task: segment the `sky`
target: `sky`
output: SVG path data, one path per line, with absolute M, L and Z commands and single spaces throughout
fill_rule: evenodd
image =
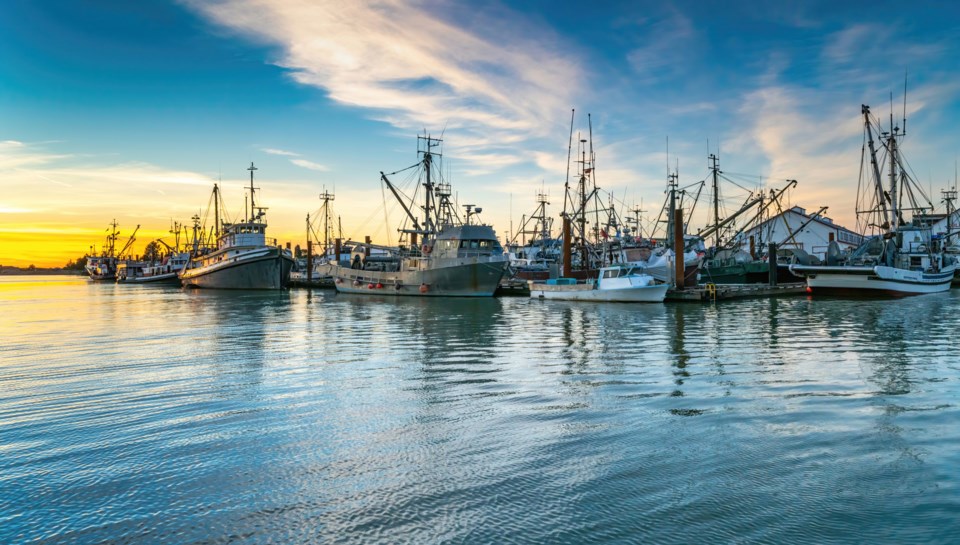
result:
M 322 191 L 332 191 L 344 237 L 395 244 L 403 213 L 380 183 L 380 171 L 393 172 L 417 162 L 417 134 L 442 135 L 444 170 L 460 203 L 482 206 L 480 218 L 505 236 L 536 208 L 537 192 L 548 194 L 552 217 L 562 212 L 572 112 L 574 138 L 592 136 L 596 182 L 619 209 L 642 208 L 648 229 L 662 205 L 668 172 L 677 171 L 681 186 L 690 186 L 708 176 L 708 154 L 719 154 L 721 171 L 734 183 L 721 190 L 725 207 L 735 209 L 749 191 L 799 182 L 785 200 L 813 211 L 824 205 L 835 222 L 853 227 L 863 128 L 860 104 L 868 104 L 880 118 L 908 118 L 903 151 L 917 178 L 939 206 L 941 189 L 954 185 L 960 141 L 960 8 L 944 2 L 810 2 L 686 2 L 452 1 L 196 0 L 133 2 L 125 0 L 6 0 L 0 10 L 0 265 L 60 266 L 102 243 L 109 223 L 116 218 L 123 243 L 138 224 L 135 253 L 156 237 L 171 242 L 170 225 L 204 213 L 214 182 L 220 182 L 228 211 L 242 217 L 250 162 L 257 164 L 258 202 L 267 207 L 268 236 L 304 245 L 307 214 L 317 215 Z M 705 205 L 700 205 L 690 225 L 706 225 Z

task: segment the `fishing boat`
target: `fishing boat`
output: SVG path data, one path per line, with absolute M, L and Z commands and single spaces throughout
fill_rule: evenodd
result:
M 432 150 L 443 141 L 429 136 L 418 136 L 419 163 L 407 168 L 412 172 L 409 180 L 423 188 L 423 222 L 411 212 L 412 204 L 403 198 L 400 189 L 381 171 L 381 179 L 400 203 L 406 213 L 409 226 L 400 230 L 409 237 L 409 244 L 396 247 L 354 243 L 354 257 L 349 267 L 340 263 L 330 264 L 329 269 L 337 292 L 355 294 L 390 294 L 400 296 L 454 296 L 471 297 L 492 296 L 505 273 L 508 261 L 492 227 L 471 219 L 483 209 L 465 204 L 466 220 L 461 220 L 451 200 L 452 189 L 441 177 L 442 169 L 433 163 L 443 156 Z M 372 249 L 380 250 L 381 255 L 375 259 L 370 259 Z
M 117 230 L 118 223 L 114 219 L 109 228 L 105 244 L 99 253 L 95 253 L 91 246 L 91 254 L 86 257 L 85 271 L 91 280 L 98 281 L 115 281 L 118 269 L 123 261 L 123 255 L 132 245 L 135 240 L 136 231 L 140 228 L 139 224 L 120 252 L 116 252 L 116 242 L 120 234 Z
M 791 272 L 806 278 L 808 289 L 812 294 L 827 293 L 854 295 L 882 293 L 894 295 L 907 295 L 944 292 L 949 291 L 956 268 L 955 260 L 943 251 L 940 237 L 932 233 L 925 211 L 934 209 L 927 198 L 927 206 L 920 205 L 924 196 L 922 190 L 908 174 L 900 155 L 899 142 L 906 132 L 894 126 L 887 132 L 878 127 L 878 132 L 884 137 L 883 144 L 888 170 L 889 187 L 884 187 L 873 136 L 874 122 L 871 118 L 869 106 L 862 105 L 864 124 L 870 165 L 862 169 L 873 179 L 859 185 L 867 188 L 870 205 L 863 210 L 857 209 L 858 217 L 866 217 L 865 223 L 874 229 L 874 233 L 848 256 L 844 256 L 835 249 L 828 252 L 827 265 L 790 265 Z M 913 211 L 912 222 L 904 222 L 903 212 Z
M 116 277 L 117 283 L 136 284 L 161 283 L 180 284 L 179 274 L 190 260 L 190 252 L 174 252 L 162 258 L 158 261 L 131 261 L 121 262 L 118 267 Z
M 512 280 L 522 281 L 533 280 L 544 280 L 556 275 L 557 264 L 561 257 L 561 241 L 551 237 L 552 219 L 547 215 L 548 196 L 543 192 L 538 192 L 537 197 L 537 208 L 529 217 L 524 216 L 519 229 L 513 235 L 507 244 L 509 264 L 508 274 Z M 525 239 L 527 235 L 531 235 L 529 239 Z M 554 269 L 553 275 L 550 268 Z
M 623 248 L 620 255 L 620 262 L 625 265 L 632 266 L 653 277 L 658 282 L 672 283 L 676 274 L 674 264 L 675 254 L 673 250 L 662 245 L 656 245 L 648 240 L 640 240 L 629 247 Z M 697 285 L 697 274 L 701 267 L 703 255 L 703 248 L 702 239 L 686 234 L 683 238 L 685 244 L 683 256 L 684 262 L 684 285 Z
M 334 221 L 335 215 L 330 203 L 336 199 L 334 194 L 325 189 L 319 196 L 322 204 L 316 214 L 306 216 L 306 232 L 307 248 L 305 253 L 300 251 L 290 277 L 291 282 L 326 288 L 333 288 L 334 279 L 330 275 L 330 267 L 334 264 L 350 264 L 352 248 L 341 244 L 343 238 L 341 230 L 338 234 L 339 221 Z M 318 233 L 322 229 L 323 234 Z
M 190 260 L 181 271 L 180 278 L 184 287 L 231 289 L 279 289 L 287 286 L 294 261 L 292 255 L 277 244 L 275 239 L 266 239 L 265 207 L 256 206 L 254 179 L 254 173 L 257 169 L 251 162 L 250 170 L 250 186 L 249 211 L 245 210 L 245 220 L 235 223 L 222 222 L 220 212 L 220 195 L 218 185 L 214 185 L 213 199 L 215 216 L 213 235 L 217 241 L 209 248 L 202 247 L 196 234 L 198 230 L 196 217 L 194 231 L 194 246 Z
M 571 278 L 560 278 L 543 281 L 528 281 L 531 298 L 576 301 L 615 302 L 663 302 L 669 287 L 667 283 L 657 283 L 653 277 L 632 266 L 616 265 L 601 268 L 596 279 L 581 281 Z

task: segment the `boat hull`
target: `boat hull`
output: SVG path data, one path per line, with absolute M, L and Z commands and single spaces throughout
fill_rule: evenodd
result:
M 338 266 L 331 266 L 331 272 L 336 290 L 341 293 L 431 297 L 444 296 L 467 297 L 488 297 L 494 294 L 506 270 L 508 261 L 467 262 L 466 263 L 421 270 L 393 271 L 375 271 L 355 269 Z
M 266 248 L 205 266 L 182 270 L 180 278 L 183 286 L 188 287 L 221 289 L 280 289 L 287 286 L 294 259 L 284 255 L 279 248 Z
M 700 267 L 700 283 L 727 284 L 769 284 L 769 263 L 763 262 L 749 262 L 730 266 L 716 267 Z M 781 284 L 802 282 L 803 278 L 790 272 L 788 264 L 777 264 L 777 283 Z
M 132 284 L 177 284 L 181 283 L 179 276 L 179 272 L 175 272 L 165 273 L 147 276 L 123 277 L 117 277 L 117 283 Z
M 812 293 L 857 294 L 882 293 L 894 295 L 909 295 L 944 292 L 949 291 L 954 275 L 954 266 L 935 273 L 931 273 L 884 266 L 864 267 L 830 266 L 803 266 L 793 265 L 790 269 L 795 274 L 805 276 L 808 287 Z
M 669 286 L 665 284 L 660 284 L 645 286 L 636 286 L 619 289 L 595 289 L 592 284 L 560 285 L 553 285 L 529 282 L 530 292 L 530 297 L 534 299 L 545 299 L 575 301 L 613 302 L 649 302 L 656 303 L 663 302 Z

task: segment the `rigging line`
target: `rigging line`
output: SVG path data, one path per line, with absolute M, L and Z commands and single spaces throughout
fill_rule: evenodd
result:
M 724 180 L 728 182 L 745 191 L 752 192 L 754 191 L 745 187 L 739 184 L 726 176 L 722 173 L 718 173 L 719 177 Z
M 761 179 L 761 180 L 770 178 L 768 176 L 752 174 L 741 173 L 731 172 L 724 169 L 723 173 L 729 175 L 737 176 L 741 177 Z
M 386 173 L 387 176 L 390 176 L 404 172 L 417 167 L 421 166 L 421 163 L 418 162 L 418 163 L 396 171 L 390 173 Z

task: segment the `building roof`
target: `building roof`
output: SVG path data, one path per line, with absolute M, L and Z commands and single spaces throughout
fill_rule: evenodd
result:
M 805 219 L 812 219 L 812 223 L 817 223 L 829 228 L 839 231 L 843 231 L 857 237 L 863 236 L 863 235 L 833 222 L 832 219 L 825 216 L 814 216 L 807 214 L 805 209 L 799 206 L 793 206 L 793 207 L 747 230 L 749 232 L 761 229 L 771 222 L 779 220 L 784 215 L 791 212 Z

